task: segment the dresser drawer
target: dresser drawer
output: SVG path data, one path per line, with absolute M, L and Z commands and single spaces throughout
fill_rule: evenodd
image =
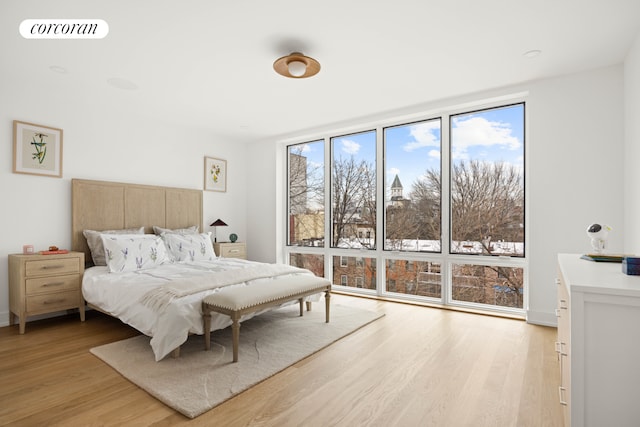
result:
M 37 295 L 27 297 L 26 302 L 27 311 L 31 313 L 46 312 L 50 312 L 72 308 L 79 307 L 79 293 L 78 289 L 73 291 L 68 291 Z
M 220 256 L 230 258 L 246 258 L 246 245 L 222 245 L 220 248 Z
M 72 275 L 50 276 L 26 279 L 26 294 L 29 295 L 56 292 L 68 290 L 73 290 L 77 291 L 80 287 L 80 278 L 78 274 L 74 274 Z
M 27 277 L 40 276 L 48 276 L 61 274 L 80 273 L 80 264 L 77 258 L 58 258 L 56 259 L 42 259 L 27 261 L 25 264 L 25 272 Z

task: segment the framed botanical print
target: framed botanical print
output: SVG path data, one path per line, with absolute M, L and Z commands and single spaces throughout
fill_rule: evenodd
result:
M 210 191 L 226 192 L 227 186 L 227 164 L 226 160 L 209 157 L 205 157 L 205 178 L 204 189 Z
M 62 165 L 63 133 L 62 129 L 55 128 L 13 120 L 14 153 L 13 164 L 13 173 L 19 173 L 41 175 L 62 178 Z

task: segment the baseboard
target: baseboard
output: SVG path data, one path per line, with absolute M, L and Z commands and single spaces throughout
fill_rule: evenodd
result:
M 534 311 L 528 310 L 526 319 L 527 323 L 545 326 L 557 327 L 557 318 L 554 312 L 546 312 Z
M 2 311 L 4 312 L 0 312 L 0 327 L 4 327 L 9 326 L 9 311 Z

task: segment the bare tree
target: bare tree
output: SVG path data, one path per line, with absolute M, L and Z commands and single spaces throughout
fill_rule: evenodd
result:
M 441 196 L 442 192 L 440 175 L 439 171 L 430 169 L 426 172 L 424 177 L 415 181 L 413 185 L 413 190 L 410 196 L 415 214 L 414 218 L 416 223 L 417 235 L 419 239 L 428 240 L 440 240 L 441 236 Z
M 371 248 L 375 247 L 375 234 L 376 214 L 375 191 L 375 168 L 364 160 L 358 162 L 352 157 L 335 159 L 332 171 L 332 221 L 333 227 L 332 246 L 337 247 L 341 239 L 358 239 L 363 246 Z M 369 237 L 358 235 L 358 228 L 367 230 L 371 233 Z
M 466 162 L 462 161 L 453 165 L 451 177 L 451 223 L 452 241 L 457 242 L 470 241 L 481 242 L 484 253 L 493 253 L 491 241 L 500 240 L 511 242 L 523 242 L 524 238 L 524 210 L 524 190 L 521 173 L 515 167 L 502 163 L 492 163 L 476 161 Z M 452 251 L 457 252 L 460 247 L 453 247 Z
M 416 217 L 417 212 L 413 204 L 409 203 L 404 203 L 399 206 L 390 206 L 386 207 L 385 226 L 385 249 L 390 250 L 403 250 L 403 241 L 420 238 L 420 227 Z

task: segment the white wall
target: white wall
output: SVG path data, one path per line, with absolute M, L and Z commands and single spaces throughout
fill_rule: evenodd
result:
M 527 91 L 528 129 L 528 189 L 530 196 L 528 210 L 529 238 L 528 242 L 529 272 L 529 297 L 528 320 L 535 323 L 555 324 L 556 256 L 562 252 L 588 253 L 590 246 L 585 230 L 592 222 L 602 222 L 613 226 L 609 248 L 613 251 L 621 251 L 623 246 L 623 82 L 622 65 L 584 73 L 549 79 L 455 99 L 394 113 L 398 116 L 428 110 L 437 106 L 449 106 Z M 251 236 L 258 227 L 262 236 L 251 243 L 250 254 L 264 261 L 275 261 L 282 255 L 277 242 L 281 241 L 282 227 L 276 227 L 283 222 L 278 213 L 282 206 L 277 197 L 282 191 L 282 184 L 278 178 L 279 168 L 274 169 L 272 160 L 284 158 L 283 153 L 273 154 L 278 145 L 277 141 L 263 141 L 251 144 L 249 152 L 249 180 L 252 184 L 248 206 L 248 222 L 251 226 Z M 335 131 L 336 126 L 327 126 L 325 132 Z M 294 134 L 285 138 L 295 138 Z
M 230 226 L 218 229 L 218 236 L 226 239 L 231 232 L 238 234 L 242 242 L 246 239 L 247 177 L 245 163 L 246 143 L 234 143 L 197 129 L 184 128 L 139 117 L 126 116 L 118 108 L 137 93 L 114 89 L 109 99 L 95 98 L 89 94 L 70 91 L 65 87 L 50 81 L 45 75 L 43 79 L 17 82 L 0 79 L 0 137 L 3 142 L 0 157 L 0 195 L 2 202 L 0 214 L 0 326 L 9 323 L 7 254 L 22 252 L 22 244 L 33 244 L 38 251 L 52 245 L 69 249 L 71 241 L 71 178 L 94 179 L 189 188 L 202 189 L 204 177 L 204 156 L 219 157 L 228 160 L 228 188 L 226 193 L 205 191 L 203 199 L 205 231 L 213 231 L 208 225 L 219 217 Z M 64 133 L 63 148 L 63 179 L 12 173 L 12 120 L 18 120 L 62 128 Z
M 640 32 L 636 37 L 635 41 L 627 56 L 624 67 L 625 107 L 625 175 L 624 179 L 625 245 L 624 249 L 625 253 L 640 255 L 640 168 L 638 164 L 640 157 L 640 39 Z
M 615 252 L 622 252 L 624 236 L 623 210 L 623 87 L 621 66 L 536 82 L 531 85 L 530 140 L 530 233 L 530 288 L 529 321 L 544 323 L 555 323 L 553 312 L 556 306 L 555 295 L 556 253 L 585 253 L 591 250 L 586 228 L 594 222 L 609 224 L 612 228 L 608 250 Z

